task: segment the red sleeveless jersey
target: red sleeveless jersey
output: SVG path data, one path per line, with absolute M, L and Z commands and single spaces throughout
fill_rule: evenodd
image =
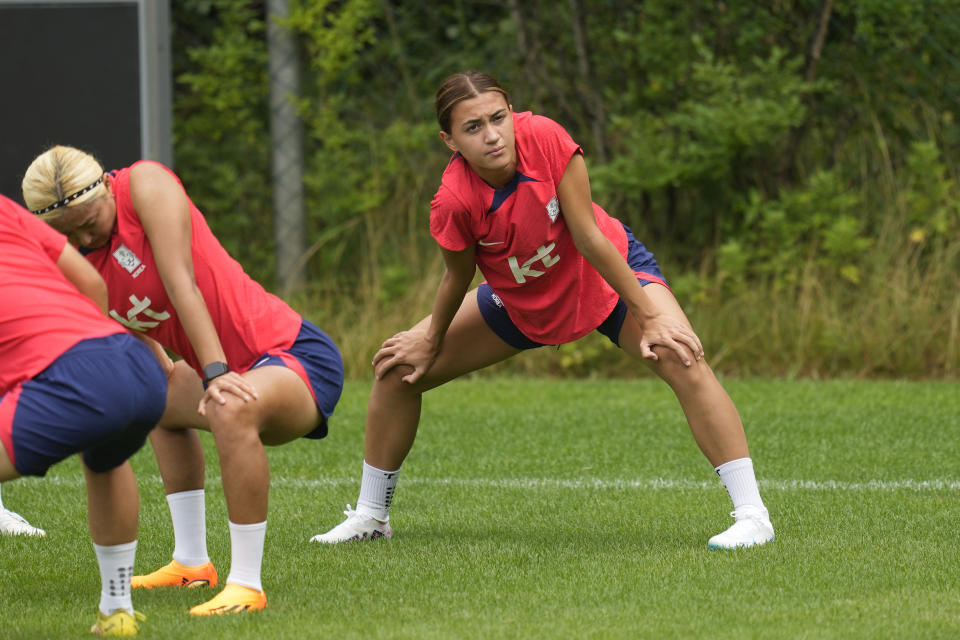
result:
M 94 302 L 79 292 L 62 274 L 56 264 L 67 242 L 67 238 L 6 197 L 0 196 L 0 364 L 0 397 L 18 384 L 33 377 L 45 369 L 58 357 L 82 340 L 124 333 L 123 327 L 104 316 Z
M 259 356 L 272 349 L 285 349 L 294 343 L 301 326 L 302 318 L 284 302 L 266 291 L 243 271 L 241 265 L 230 256 L 213 235 L 202 214 L 188 197 L 191 220 L 191 252 L 196 283 L 203 297 L 231 369 L 240 372 L 249 368 Z M 107 246 L 88 253 L 87 257 L 105 279 L 108 288 L 110 315 L 132 330 L 141 331 L 181 357 L 203 377 L 202 364 L 198 360 L 160 278 L 150 244 L 132 204 L 129 181 L 131 166 L 113 173 L 112 185 L 117 207 L 116 226 Z
M 577 251 L 560 209 L 556 190 L 570 160 L 581 149 L 560 125 L 550 119 L 525 112 L 513 114 L 517 157 L 516 173 L 512 182 L 502 189 L 492 188 L 478 176 L 460 154 L 455 154 L 446 168 L 431 207 L 431 234 L 442 247 L 456 252 L 476 245 L 476 262 L 491 288 L 496 292 L 515 325 L 532 340 L 547 344 L 560 344 L 575 340 L 596 329 L 609 315 L 620 297 L 586 259 Z M 621 223 L 594 204 L 593 209 L 600 230 L 626 258 L 627 252 L 626 233 Z

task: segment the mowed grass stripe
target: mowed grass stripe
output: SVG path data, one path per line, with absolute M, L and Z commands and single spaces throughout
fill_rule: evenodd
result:
M 399 487 L 412 486 L 457 486 L 487 489 L 555 489 L 578 490 L 705 490 L 723 488 L 717 481 L 664 478 L 633 479 L 619 478 L 610 479 L 592 478 L 569 479 L 547 478 L 411 478 L 403 477 Z M 784 491 L 802 490 L 819 491 L 883 492 L 910 491 L 916 492 L 935 491 L 960 491 L 960 480 L 942 479 L 928 479 L 872 480 L 861 482 L 854 482 L 835 480 L 807 480 L 801 479 L 769 480 L 760 478 L 757 482 L 763 490 Z M 359 478 L 322 478 L 312 479 L 293 477 L 274 476 L 271 480 L 271 487 L 301 489 L 359 487 Z M 52 477 L 38 482 L 44 484 L 56 484 L 64 486 L 84 486 L 83 477 Z M 137 482 L 161 486 L 162 479 L 158 474 L 140 475 Z M 220 476 L 207 476 L 206 481 L 209 487 L 221 485 Z M 22 485 L 26 491 L 29 480 Z

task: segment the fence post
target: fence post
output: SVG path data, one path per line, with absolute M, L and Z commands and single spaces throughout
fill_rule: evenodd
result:
M 294 101 L 300 94 L 299 64 L 295 39 L 288 29 L 279 22 L 289 16 L 287 0 L 267 0 L 267 32 L 270 96 L 270 123 L 272 158 L 272 199 L 274 210 L 274 232 L 277 282 L 282 296 L 301 289 L 304 283 L 303 268 L 299 261 L 305 250 L 305 237 L 303 174 L 303 147 L 302 126 Z

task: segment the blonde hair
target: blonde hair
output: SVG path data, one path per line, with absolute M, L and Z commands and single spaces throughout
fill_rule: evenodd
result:
M 24 201 L 28 209 L 39 213 L 39 217 L 48 222 L 59 218 L 67 208 L 81 206 L 108 194 L 104 182 L 98 182 L 103 176 L 102 166 L 93 156 L 81 150 L 68 146 L 59 145 L 51 148 L 36 157 L 27 169 L 21 184 Z M 43 211 L 52 207 L 49 211 Z

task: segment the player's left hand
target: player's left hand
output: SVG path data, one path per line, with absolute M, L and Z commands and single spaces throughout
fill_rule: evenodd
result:
M 681 319 L 665 313 L 659 313 L 639 321 L 642 329 L 641 345 L 641 353 L 642 357 L 654 360 L 660 359 L 652 347 L 659 346 L 667 348 L 675 352 L 685 366 L 691 366 L 694 360 L 701 360 L 703 356 L 703 348 L 700 339 L 689 325 Z
M 211 401 L 224 406 L 227 401 L 227 394 L 236 396 L 244 402 L 248 402 L 259 397 L 254 386 L 242 376 L 236 372 L 230 371 L 211 380 L 198 406 L 198 414 L 206 416 L 206 402 Z

